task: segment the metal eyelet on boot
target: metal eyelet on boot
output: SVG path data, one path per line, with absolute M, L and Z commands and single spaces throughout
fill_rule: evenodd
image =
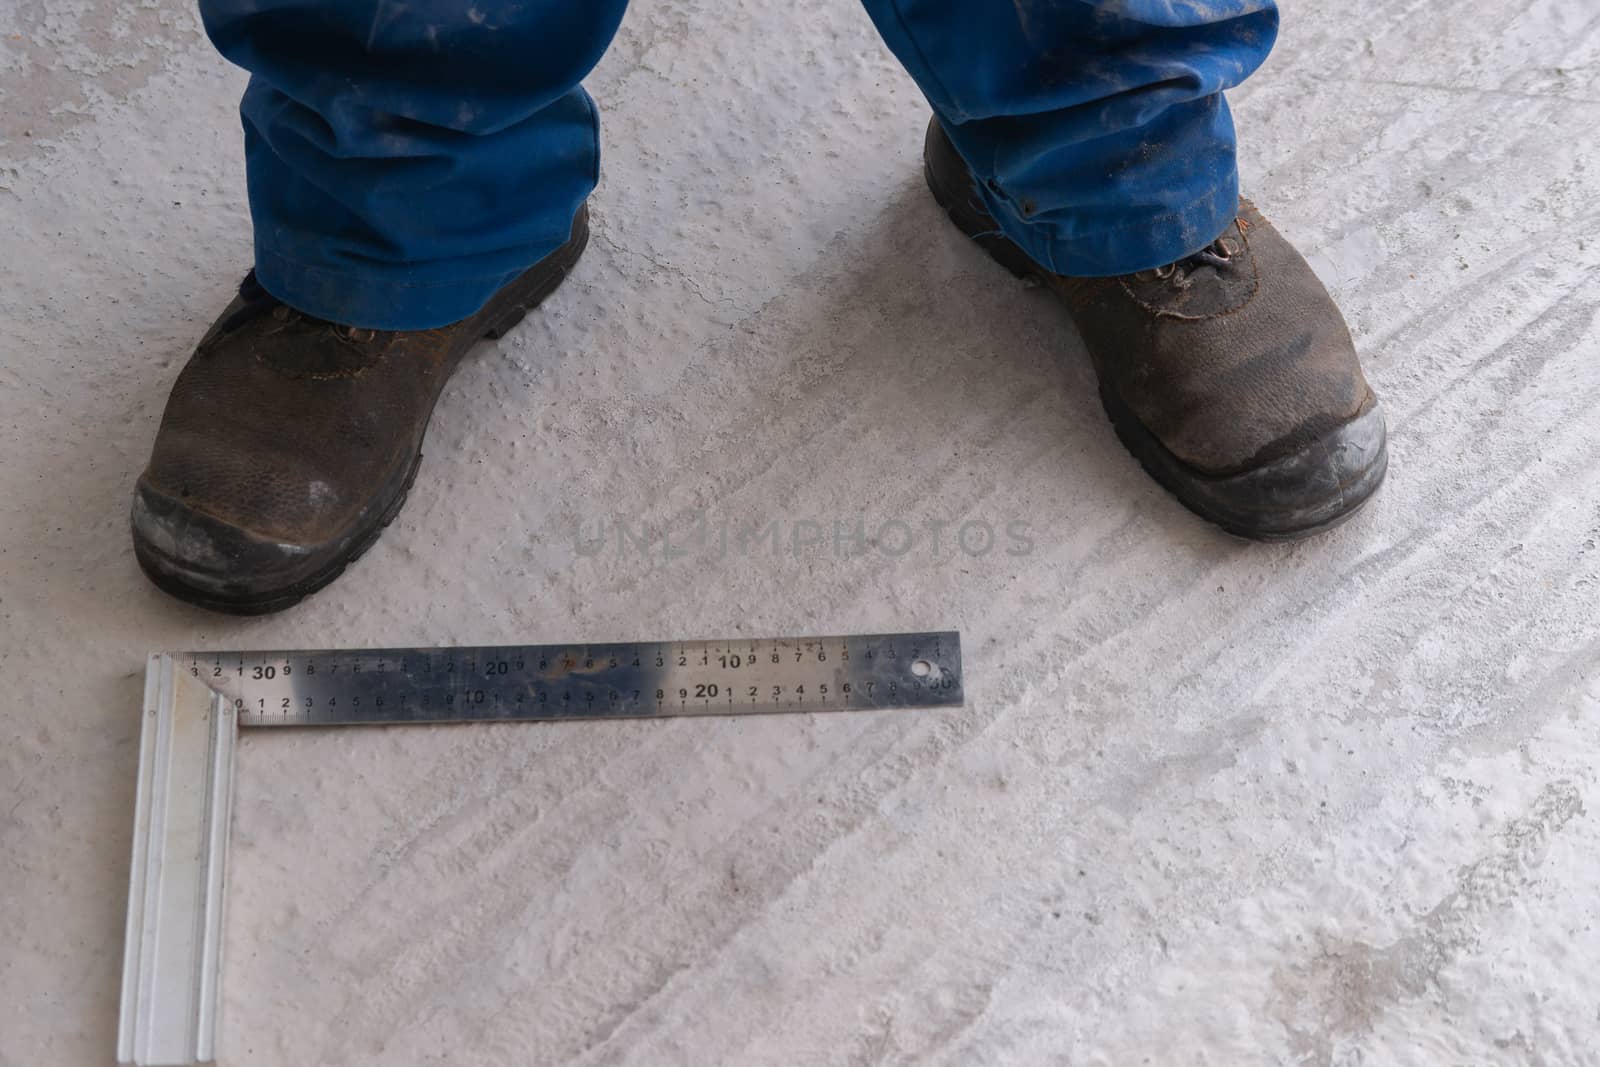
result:
M 333 329 L 336 336 L 341 340 L 355 344 L 362 344 L 376 339 L 377 333 L 376 329 L 351 327 L 342 325 L 335 325 Z

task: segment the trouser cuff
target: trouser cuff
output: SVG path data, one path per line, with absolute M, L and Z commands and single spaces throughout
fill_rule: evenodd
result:
M 258 238 L 255 276 L 264 289 L 283 303 L 310 316 L 352 327 L 396 331 L 424 330 L 452 324 L 478 312 L 496 292 L 515 278 L 520 272 L 446 281 L 417 281 L 379 276 L 353 276 L 294 261 L 260 246 Z
M 1237 170 L 1230 170 L 1206 195 L 1173 212 L 1165 212 L 1110 228 L 1072 235 L 1045 221 L 1024 219 L 1012 201 L 980 186 L 980 190 L 1002 233 L 1050 273 L 1063 276 L 1104 277 L 1129 274 L 1170 264 L 1205 248 L 1227 229 L 1237 216 L 1239 196 Z

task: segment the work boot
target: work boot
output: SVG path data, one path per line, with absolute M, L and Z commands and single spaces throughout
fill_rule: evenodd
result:
M 1257 540 L 1292 540 L 1326 530 L 1352 515 L 1381 485 L 1387 465 L 1385 422 L 1338 309 L 1305 260 L 1248 201 L 1241 201 L 1237 219 L 1205 249 L 1165 267 L 1117 277 L 1075 278 L 1050 274 L 1000 233 L 965 164 L 936 119 L 930 124 L 925 145 L 925 174 L 932 193 L 960 229 L 1020 278 L 1037 278 L 1063 299 L 1098 372 L 1101 401 L 1123 443 L 1154 478 L 1191 510 L 1233 534 Z
M 202 607 L 235 614 L 262 614 L 287 608 L 332 581 L 371 545 L 399 511 L 418 468 L 426 425 L 449 376 L 478 340 L 501 337 L 558 286 L 584 250 L 588 234 L 586 209 L 580 207 L 567 242 L 496 293 L 477 314 L 451 325 L 419 332 L 354 329 L 307 316 L 274 299 L 248 274 L 235 299 L 205 335 L 172 390 L 148 466 L 138 481 L 131 511 L 136 559 L 160 589 Z

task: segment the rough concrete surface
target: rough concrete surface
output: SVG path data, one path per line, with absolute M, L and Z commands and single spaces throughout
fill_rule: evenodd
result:
M 247 734 L 241 745 L 226 944 L 223 1062 L 241 1064 L 1563 1064 L 1600 1063 L 1600 619 L 1600 323 L 1600 9 L 1590 0 L 1289 0 L 1281 49 L 1236 99 L 1247 188 L 1311 258 L 1345 309 L 1392 423 L 1393 474 L 1374 506 L 1334 534 L 1295 547 L 1252 547 L 1206 528 L 1147 480 L 1108 430 L 1079 341 L 1047 294 L 1020 286 L 949 227 L 920 184 L 923 103 L 848 0 L 638 0 L 590 86 L 604 109 L 606 154 L 591 252 L 556 299 L 461 372 L 442 401 L 410 505 L 379 545 L 335 586 L 282 617 L 239 622 L 188 609 L 153 591 L 135 569 L 125 529 L 128 498 L 174 375 L 251 258 L 235 106 L 243 77 L 214 56 L 183 1 L 8 0 L 0 16 L 0 1064 L 66 1067 L 112 1059 L 143 653 L 149 649 L 445 644 L 960 627 L 971 699 L 962 711 L 789 718 Z M 780 524 L 780 549 L 717 555 L 691 546 L 701 516 L 710 524 Z M 953 524 L 901 555 L 830 534 L 857 521 Z M 1030 536 L 976 555 L 951 541 L 961 522 L 1018 523 Z M 656 552 L 579 547 L 617 520 L 655 536 Z M 794 553 L 792 529 L 809 519 L 831 533 Z

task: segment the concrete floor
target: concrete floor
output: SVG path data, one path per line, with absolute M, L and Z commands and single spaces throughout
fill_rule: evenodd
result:
M 1281 49 L 1236 99 L 1248 190 L 1310 256 L 1344 308 L 1392 421 L 1392 479 L 1370 510 L 1331 536 L 1293 547 L 1250 547 L 1204 527 L 1149 482 L 1112 438 L 1079 342 L 1046 294 L 1019 286 L 949 228 L 920 184 L 921 101 L 848 0 L 639 0 L 590 86 L 605 110 L 606 160 L 590 253 L 557 299 L 458 375 L 440 407 L 411 504 L 387 535 L 339 584 L 287 615 L 246 623 L 189 610 L 147 587 L 128 551 L 126 506 L 173 376 L 250 261 L 235 103 L 243 79 L 211 53 L 185 0 L 23 0 L 0 13 L 0 872 L 0 1064 L 106 1064 L 113 1050 L 142 660 L 147 649 L 439 644 L 960 627 L 966 639 L 969 705 L 950 713 L 246 735 L 239 757 L 222 1042 L 228 1064 L 1572 1064 L 1600 1062 L 1600 769 L 1600 451 L 1593 413 L 1600 404 L 1600 13 L 1591 0 L 1289 1 Z M 611 519 L 679 537 L 709 523 L 1026 522 L 1032 551 L 973 554 L 925 540 L 905 555 L 582 553 L 577 535 Z

